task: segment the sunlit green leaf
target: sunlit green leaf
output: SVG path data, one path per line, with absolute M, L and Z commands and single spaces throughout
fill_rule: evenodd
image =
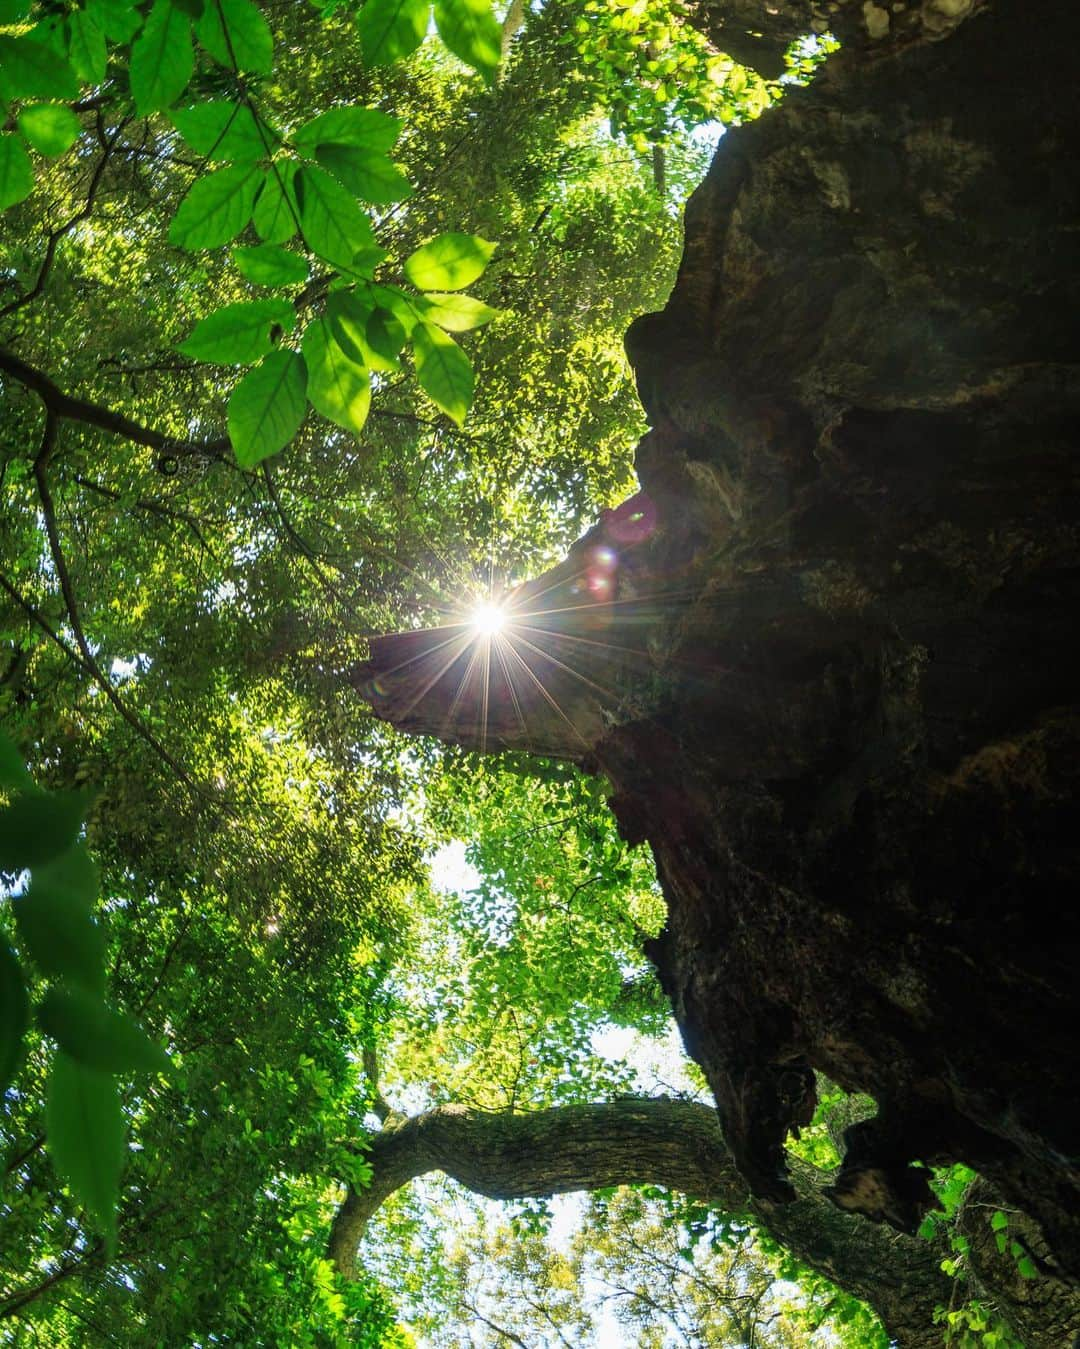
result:
M 310 249 L 332 265 L 348 265 L 359 250 L 371 245 L 374 240 L 371 222 L 361 210 L 352 195 L 331 175 L 316 167 L 306 166 L 298 170 L 295 187 L 303 235 Z
M 347 145 L 332 143 L 318 145 L 315 154 L 318 163 L 334 174 L 351 193 L 362 200 L 376 204 L 386 204 L 406 199 L 412 192 L 412 188 L 403 172 L 383 154 Z
M 204 10 L 195 27 L 198 40 L 219 64 L 238 71 L 259 74 L 269 74 L 273 60 L 273 38 L 269 25 L 258 7 L 249 0 L 205 0 Z
M 297 148 L 312 157 L 319 145 L 334 144 L 345 145 L 380 153 L 387 153 L 399 138 L 402 121 L 374 108 L 348 106 L 332 108 L 314 117 L 294 134 L 293 141 Z
M 117 43 L 128 43 L 143 24 L 143 15 L 127 0 L 88 0 L 85 8 L 92 13 L 95 20 L 105 33 L 106 37 Z
M 142 31 L 132 46 L 129 73 L 130 90 L 138 113 L 142 115 L 168 107 L 181 95 L 190 80 L 194 66 L 190 20 L 173 6 L 169 0 L 156 0 Z
M 464 62 L 478 71 L 489 85 L 493 81 L 500 61 L 502 30 L 492 11 L 490 0 L 435 0 L 434 9 L 436 25 L 440 36 L 448 48 Z
M 179 206 L 169 230 L 169 242 L 191 251 L 216 247 L 229 242 L 245 227 L 251 218 L 256 193 L 262 180 L 262 172 L 253 165 L 237 165 L 223 168 L 197 180 Z
M 101 999 L 79 988 L 54 987 L 48 991 L 39 1008 L 38 1017 L 42 1028 L 57 1041 L 61 1049 L 84 1066 L 108 1073 L 127 1073 L 133 1071 L 170 1072 L 172 1065 L 167 1055 L 132 1018 L 107 1006 Z
M 433 292 L 426 295 L 418 302 L 426 319 L 449 331 L 462 332 L 472 330 L 489 322 L 498 315 L 498 311 L 471 296 Z
M 65 153 L 76 140 L 81 130 L 78 118 L 64 104 L 35 104 L 22 107 L 17 118 L 19 130 L 32 147 L 42 155 L 55 156 Z
M 0 133 L 0 210 L 4 210 L 29 196 L 34 186 L 34 176 L 31 161 L 20 138 L 13 133 Z
M 252 467 L 285 447 L 293 438 L 301 425 L 306 408 L 306 372 L 303 358 L 292 351 L 276 351 L 269 354 L 238 383 L 229 400 L 228 413 L 229 433 L 237 460 L 243 468 Z
M 86 83 L 96 85 L 104 80 L 106 72 L 106 55 L 105 34 L 96 20 L 93 10 L 86 8 L 76 8 L 69 11 L 66 20 L 68 43 L 68 57 L 77 76 Z
M 92 917 L 83 888 L 71 883 L 73 877 L 44 868 L 35 868 L 26 894 L 15 899 L 12 904 L 19 933 L 34 961 L 46 975 L 67 980 L 92 992 L 100 992 L 104 985 L 105 936 Z M 73 854 L 82 853 L 82 849 L 72 849 Z
M 254 284 L 271 287 L 295 285 L 307 280 L 309 269 L 306 260 L 297 254 L 274 244 L 263 244 L 252 247 L 241 247 L 233 249 L 233 257 L 239 271 Z
M 28 35 L 16 36 L 0 35 L 0 99 L 7 102 L 17 98 L 29 98 L 53 100 L 68 100 L 76 98 L 79 92 L 79 82 L 70 65 L 45 42 Z
M 304 333 L 302 347 L 308 374 L 307 397 L 320 414 L 339 425 L 358 434 L 363 429 L 368 413 L 371 395 L 369 371 L 344 352 L 333 334 L 329 320 L 324 317 L 310 323 Z
M 54 1056 L 49 1082 L 45 1119 L 47 1147 L 54 1166 L 107 1240 L 110 1249 L 115 1243 L 116 1215 L 120 1176 L 125 1158 L 124 1126 L 118 1090 L 113 1077 L 81 1065 L 61 1051 Z
M 422 387 L 436 405 L 460 427 L 472 402 L 474 378 L 470 362 L 455 342 L 440 329 L 426 322 L 416 325 L 412 337 L 414 345 L 417 377 Z
M 472 283 L 482 274 L 495 249 L 496 245 L 477 236 L 460 233 L 446 233 L 417 249 L 404 263 L 404 272 L 409 281 L 421 291 L 451 291 L 460 289 Z
M 245 162 L 266 158 L 276 148 L 277 137 L 265 123 L 258 120 L 247 104 L 223 101 L 212 101 L 173 111 L 170 118 L 188 144 L 199 154 L 212 160 Z
M 430 9 L 429 0 L 366 0 L 356 20 L 362 56 L 366 64 L 373 66 L 387 65 L 407 57 L 419 47 L 426 34 Z
M 280 244 L 292 239 L 299 227 L 299 209 L 295 194 L 295 180 L 299 167 L 293 159 L 276 160 L 266 171 L 252 219 L 255 230 L 261 239 L 271 244 Z
M 371 343 L 369 327 L 375 311 L 371 296 L 362 291 L 337 291 L 329 297 L 326 308 L 326 316 L 337 343 L 347 356 L 358 365 L 378 371 L 391 371 L 399 368 L 397 354 L 404 340 L 404 332 L 402 328 L 402 341 L 394 352 L 388 355 Z M 382 347 L 388 346 L 384 339 Z
M 273 330 L 291 330 L 295 323 L 295 311 L 288 301 L 276 297 L 226 305 L 199 321 L 189 337 L 178 345 L 178 350 L 196 360 L 224 364 L 245 364 L 254 361 L 274 349 Z

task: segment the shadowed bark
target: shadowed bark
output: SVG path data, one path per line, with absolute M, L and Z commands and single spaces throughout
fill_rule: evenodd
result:
M 871 1305 L 900 1344 L 913 1349 L 939 1349 L 942 1331 L 932 1323 L 935 1307 L 948 1304 L 954 1285 L 939 1267 L 946 1250 L 842 1214 L 824 1194 L 827 1177 L 796 1159 L 792 1167 L 797 1199 L 782 1207 L 752 1200 L 725 1146 L 715 1111 L 704 1103 L 649 1097 L 555 1108 L 515 1115 L 490 1113 L 456 1105 L 440 1106 L 410 1120 L 394 1115 L 372 1142 L 369 1158 L 374 1173 L 369 1188 L 350 1191 L 335 1219 L 328 1254 L 341 1274 L 354 1273 L 357 1247 L 372 1216 L 390 1195 L 413 1178 L 441 1170 L 474 1192 L 495 1199 L 536 1197 L 629 1184 L 657 1184 L 707 1202 L 728 1213 L 746 1213 L 801 1260 Z M 1066 1289 L 1044 1278 L 1034 1303 L 1031 1283 L 1018 1278 L 1011 1256 L 999 1262 L 988 1223 L 980 1218 L 975 1200 L 971 1232 L 991 1236 L 982 1264 L 987 1292 L 1008 1316 L 1016 1303 L 1030 1346 L 1059 1349 L 1064 1331 L 1080 1329 L 1080 1308 Z
M 652 428 L 636 451 L 641 494 L 604 516 L 563 563 L 510 598 L 512 623 L 481 695 L 463 681 L 470 639 L 436 652 L 430 633 L 378 640 L 356 682 L 377 712 L 399 726 L 483 749 L 517 748 L 574 760 L 612 782 L 611 805 L 627 840 L 650 842 L 669 907 L 668 927 L 650 950 L 690 1052 L 707 1073 L 735 1165 L 758 1200 L 777 1205 L 795 1198 L 782 1141 L 814 1108 L 813 1070 L 878 1101 L 878 1116 L 852 1127 L 833 1202 L 911 1232 L 930 1201 L 922 1163 L 966 1162 L 1039 1222 L 1059 1265 L 1080 1277 L 1080 1097 L 1075 1088 L 1080 850 L 1080 490 L 1076 452 L 1080 427 L 1080 180 L 1079 13 L 1074 5 L 927 1 L 919 7 L 829 6 L 850 41 L 816 84 L 727 135 L 687 212 L 684 263 L 667 309 L 633 324 L 626 342 Z M 717 41 L 739 7 L 716 5 Z

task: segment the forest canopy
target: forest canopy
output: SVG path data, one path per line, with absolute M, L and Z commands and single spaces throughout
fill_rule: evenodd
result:
M 858 1252 L 828 1234 L 845 1219 L 822 1198 L 841 1128 L 873 1105 L 832 1090 L 794 1148 L 802 1198 L 769 1234 L 729 1163 L 702 1077 L 674 1046 L 670 1013 L 644 952 L 665 921 L 650 856 L 619 839 L 601 781 L 554 762 L 480 758 L 401 736 L 374 718 L 349 683 L 372 635 L 453 623 L 558 557 L 598 512 L 634 492 L 631 451 L 645 424 L 621 342 L 631 319 L 664 303 L 680 256 L 679 214 L 725 124 L 757 116 L 785 90 L 711 45 L 674 0 L 565 0 L 493 11 L 484 0 L 331 0 L 325 6 L 245 0 L 0 0 L 0 392 L 0 709 L 5 737 L 0 758 L 0 1074 L 3 1078 L 0 1314 L 13 1344 L 583 1344 L 884 1345 L 874 1262 L 903 1264 L 930 1339 L 1004 1346 L 1018 1341 L 966 1281 L 974 1178 L 961 1168 L 937 1178 L 944 1209 L 910 1242 L 871 1229 Z M 1021 1281 L 1036 1272 L 1008 1214 L 990 1203 L 989 1239 Z M 791 50 L 786 79 L 806 77 L 832 43 L 819 37 Z M 406 1187 L 436 1169 L 462 1184 Z

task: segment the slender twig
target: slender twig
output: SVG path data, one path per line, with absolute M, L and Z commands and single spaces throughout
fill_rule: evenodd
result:
M 203 547 L 212 552 L 202 529 L 201 522 L 191 513 L 171 508 L 163 503 L 146 498 L 137 498 L 132 504 L 136 507 L 163 518 L 173 520 L 186 525 Z M 125 501 L 124 494 L 85 477 L 75 472 L 72 476 L 74 481 L 86 489 L 113 501 Z
M 55 450 L 58 425 L 56 416 L 47 410 L 41 446 L 34 462 L 34 473 L 50 550 L 73 634 L 84 664 L 91 672 L 99 687 L 121 716 L 157 753 L 189 790 L 197 793 L 201 790 L 177 760 L 120 697 L 111 681 L 101 668 L 85 635 L 73 586 L 58 532 L 55 508 L 48 480 L 48 465 Z
M 90 217 L 106 165 L 119 137 L 126 125 L 126 119 L 120 122 L 111 138 L 105 139 L 102 116 L 99 110 L 96 115 L 96 126 L 102 153 L 91 175 L 84 205 L 63 224 L 48 232 L 44 257 L 33 286 L 0 309 L 0 319 L 5 317 L 35 300 L 43 291 L 54 263 L 58 244 L 75 226 Z

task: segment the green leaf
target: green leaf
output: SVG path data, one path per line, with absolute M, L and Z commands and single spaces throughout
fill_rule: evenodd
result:
M 82 130 L 78 119 L 68 107 L 62 104 L 34 104 L 21 107 L 18 116 L 18 126 L 21 133 L 34 149 L 44 156 L 57 156 L 67 152 Z
M 293 136 L 294 145 L 304 154 L 313 157 L 319 145 L 337 144 L 384 153 L 391 149 L 399 137 L 402 125 L 401 120 L 373 108 L 347 106 L 332 108 L 318 115 L 299 129 Z
M 70 65 L 48 44 L 29 35 L 14 37 L 0 34 L 0 99 L 8 103 L 14 99 L 30 98 L 62 101 L 74 99 L 79 95 L 79 82 Z
M 330 143 L 319 145 L 314 153 L 318 163 L 335 175 L 351 193 L 362 200 L 376 204 L 386 204 L 405 199 L 411 195 L 413 190 L 404 173 L 386 155 L 348 145 Z
M 88 0 L 87 8 L 92 14 L 109 39 L 117 43 L 128 43 L 142 26 L 143 14 L 126 0 Z
M 263 244 L 251 247 L 238 247 L 233 250 L 233 258 L 241 274 L 254 284 L 271 287 L 295 285 L 308 279 L 309 269 L 306 260 L 297 254 L 273 244 Z
M 18 871 L 53 861 L 70 848 L 75 840 L 90 803 L 85 792 L 63 792 L 47 793 L 34 790 L 18 794 L 5 806 L 0 808 L 0 871 Z
M 194 66 L 190 19 L 179 11 L 167 0 L 156 0 L 142 31 L 131 47 L 129 84 L 136 111 L 141 115 L 166 108 L 178 98 L 190 81 Z
M 377 285 L 367 288 L 373 304 L 389 309 L 402 325 L 408 335 L 420 320 L 418 297 L 405 293 L 395 287 Z
M 398 368 L 398 357 L 407 340 L 408 335 L 404 326 L 397 318 L 393 311 L 387 308 L 376 307 L 369 317 L 366 326 L 366 336 L 368 347 L 386 362 L 389 369 Z
M 105 35 L 91 10 L 84 8 L 71 10 L 66 17 L 67 47 L 68 57 L 77 76 L 87 84 L 98 85 L 106 78 L 106 54 Z
M 34 176 L 31 162 L 24 145 L 18 136 L 12 133 L 0 133 L 0 212 L 28 197 L 34 188 Z
M 248 105 L 229 101 L 211 101 L 176 110 L 171 114 L 171 120 L 185 140 L 197 153 L 213 160 L 250 162 L 268 157 L 276 147 L 279 139 L 266 123 L 258 120 Z
M 292 440 L 301 425 L 306 408 L 306 372 L 303 359 L 292 351 L 277 351 L 269 354 L 238 383 L 230 398 L 228 408 L 228 429 L 237 461 L 242 467 L 250 468 L 279 451 Z
M 29 11 L 30 5 L 30 0 L 0 0 L 0 25 L 13 25 L 25 18 Z
M 22 972 L 18 962 L 7 943 L 0 938 L 0 1099 L 14 1076 L 22 1057 L 24 1036 L 29 1020 L 29 1004 Z
M 112 1077 L 79 1064 L 62 1051 L 54 1056 L 48 1091 L 45 1121 L 48 1152 L 57 1171 L 106 1237 L 108 1249 L 115 1246 L 117 1200 L 125 1152 L 124 1125 L 117 1085 Z
M 477 70 L 489 85 L 493 82 L 501 57 L 502 30 L 492 11 L 490 0 L 435 0 L 434 11 L 437 30 L 445 45 L 466 64 Z
M 14 743 L 6 736 L 0 733 L 0 786 L 10 790 L 21 791 L 28 789 L 34 790 L 34 785 L 21 754 Z
M 369 66 L 387 65 L 407 57 L 418 48 L 426 35 L 430 5 L 428 0 L 366 0 L 356 20 L 356 24 L 363 60 Z
M 338 347 L 357 365 L 380 371 L 396 370 L 400 366 L 396 351 L 388 358 L 370 342 L 369 325 L 374 313 L 373 305 L 368 297 L 351 290 L 335 291 L 327 301 L 326 316 Z
M 446 233 L 419 248 L 404 262 L 404 272 L 409 281 L 420 290 L 451 291 L 458 290 L 472 283 L 482 274 L 495 249 L 496 245 L 476 236 L 459 233 Z
M 367 418 L 371 396 L 369 371 L 344 352 L 334 337 L 329 320 L 324 317 L 310 323 L 304 333 L 302 347 L 308 373 L 307 396 L 317 412 L 344 428 L 359 434 Z
M 219 64 L 239 72 L 270 74 L 273 62 L 273 38 L 269 25 L 257 6 L 249 0 L 205 0 L 205 6 L 195 30 L 201 44 Z
M 196 181 L 179 206 L 169 229 L 169 242 L 191 251 L 216 247 L 229 242 L 244 229 L 251 217 L 256 194 L 263 176 L 256 166 L 249 165 L 235 165 L 218 170 Z
M 1034 1279 L 1038 1277 L 1038 1270 L 1031 1258 L 1026 1255 L 1017 1260 L 1017 1270 L 1024 1279 Z
M 38 1017 L 43 1030 L 56 1040 L 62 1050 L 84 1066 L 108 1073 L 126 1073 L 132 1071 L 171 1072 L 173 1065 L 163 1049 L 149 1037 L 131 1017 L 110 1008 L 98 998 L 80 989 L 53 987 L 47 993 L 38 1010 Z
M 290 330 L 295 324 L 295 310 L 288 300 L 273 298 L 228 304 L 199 321 L 189 337 L 178 345 L 178 350 L 195 360 L 221 364 L 248 364 L 273 350 L 272 330 L 276 328 Z
M 474 381 L 473 372 L 468 359 L 455 342 L 440 329 L 423 321 L 413 331 L 416 371 L 421 386 L 436 405 L 460 427 L 472 402 Z
M 995 1210 L 992 1214 L 990 1220 L 991 1229 L 995 1232 L 1000 1232 L 1004 1230 L 1008 1227 L 1009 1221 L 1007 1214 L 1001 1210 Z
M 281 244 L 291 239 L 298 229 L 299 211 L 295 193 L 295 179 L 299 167 L 294 160 L 278 160 L 267 169 L 264 180 L 253 215 L 253 224 L 257 234 L 265 241 L 272 244 Z
M 366 279 L 372 278 L 376 269 L 390 255 L 383 249 L 374 243 L 357 250 L 352 260 L 348 267 L 341 266 L 341 270 L 347 273 L 351 276 Z
M 298 170 L 295 189 L 299 208 L 301 228 L 306 242 L 312 251 L 332 265 L 349 265 L 356 253 L 374 242 L 373 230 L 369 220 L 346 189 L 322 169 L 306 166 Z
M 66 979 L 93 992 L 104 988 L 105 936 L 91 916 L 91 907 L 97 891 L 96 877 L 84 848 L 78 847 L 53 864 L 35 869 L 27 893 L 11 902 L 19 933 L 33 959 L 46 975 Z
M 458 332 L 470 331 L 489 322 L 498 315 L 499 311 L 470 296 L 457 294 L 428 293 L 419 304 L 426 319 L 449 331 Z

